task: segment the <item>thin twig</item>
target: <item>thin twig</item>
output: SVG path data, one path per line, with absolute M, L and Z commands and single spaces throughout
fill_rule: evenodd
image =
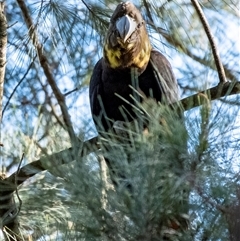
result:
M 202 9 L 199 3 L 198 4 L 198 0 L 191 0 L 192 3 L 197 13 L 202 24 L 211 46 L 212 51 L 216 66 L 217 69 L 220 82 L 221 83 L 223 84 L 227 82 L 224 69 L 218 52 L 216 42 L 215 44 L 214 36 L 212 35 L 210 27 Z
M 14 88 L 7 101 L 3 109 L 2 114 L 2 119 L 4 114 L 4 113 L 10 102 L 10 101 L 12 98 L 17 89 L 21 84 L 28 74 L 31 69 L 35 59 L 36 59 L 37 55 L 36 55 L 33 59 L 27 70 L 24 75 L 17 84 Z
M 19 172 L 22 164 L 23 160 L 25 154 L 23 153 L 21 158 L 20 161 L 19 166 L 18 164 L 18 168 L 16 174 L 17 176 Z
M 84 0 L 82 0 L 82 3 L 85 5 L 89 12 L 91 12 L 91 14 L 95 15 L 93 11 L 92 10 Z
M 224 206 L 220 204 L 216 203 L 218 202 L 214 200 L 214 199 L 210 197 L 205 194 L 204 193 L 200 186 L 195 186 L 195 189 L 199 196 L 208 204 L 225 214 L 228 214 L 229 213 L 229 209 L 228 209 Z
M 15 178 L 16 192 L 17 197 L 19 202 L 19 205 L 17 214 L 17 216 L 20 211 L 22 206 L 22 201 L 20 197 L 18 192 L 17 179 L 17 175 L 19 174 L 21 166 L 23 161 L 24 155 L 24 154 L 23 152 L 21 159 L 20 158 L 20 163 L 19 163 Z
M 64 94 L 65 97 L 79 90 L 79 87 L 77 87 L 65 93 Z

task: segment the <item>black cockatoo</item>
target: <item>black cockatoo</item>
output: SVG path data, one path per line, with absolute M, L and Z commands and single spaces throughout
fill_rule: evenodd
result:
M 103 52 L 103 57 L 97 63 L 93 71 L 90 83 L 90 101 L 91 109 L 95 124 L 98 131 L 107 131 L 113 127 L 114 122 L 119 121 L 131 121 L 136 117 L 136 113 L 132 105 L 136 104 L 133 99 L 134 89 L 142 96 L 152 98 L 159 102 L 170 103 L 174 102 L 178 100 L 178 86 L 170 64 L 166 58 L 159 52 L 152 48 L 146 28 L 146 25 L 140 12 L 130 1 L 119 4 L 111 17 L 110 24 L 105 40 Z M 139 100 L 143 101 L 144 97 Z

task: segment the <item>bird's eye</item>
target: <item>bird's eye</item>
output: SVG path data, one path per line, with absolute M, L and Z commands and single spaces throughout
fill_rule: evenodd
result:
M 137 25 L 137 28 L 140 28 L 144 23 L 144 21 L 143 21 Z
M 115 29 L 114 34 L 116 37 L 120 37 L 120 34 L 118 30 L 116 30 Z

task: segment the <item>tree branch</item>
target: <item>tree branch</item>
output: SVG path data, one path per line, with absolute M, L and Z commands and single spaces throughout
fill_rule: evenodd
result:
M 4 12 L 4 2 L 0 2 L 0 123 L 2 120 L 2 109 L 3 93 L 4 81 L 5 77 L 6 59 L 7 40 L 7 21 Z
M 206 34 L 210 43 L 211 48 L 217 69 L 220 82 L 221 83 L 225 83 L 227 82 L 223 66 L 219 55 L 217 50 L 217 46 L 214 39 L 214 36 L 212 35 L 210 27 L 199 3 L 198 4 L 198 0 L 191 0 L 192 3 L 197 13 L 202 24 Z
M 57 85 L 53 75 L 49 67 L 48 61 L 44 53 L 42 44 L 39 42 L 35 27 L 33 23 L 24 0 L 17 0 L 19 6 L 22 12 L 24 19 L 29 31 L 29 35 L 37 52 L 40 64 L 43 70 L 48 82 L 51 87 L 60 107 L 63 117 L 64 122 L 66 126 L 72 145 L 73 146 L 77 145 L 77 138 L 74 132 L 74 131 L 65 101 L 65 97 L 61 92 Z
M 30 163 L 26 165 L 19 169 L 17 173 L 13 173 L 12 175 L 7 178 L 3 180 L 0 180 L 0 190 L 4 190 L 5 194 L 7 194 L 11 193 L 16 190 L 16 186 L 20 185 L 25 181 L 36 174 L 46 170 L 49 170 L 55 166 L 58 166 L 69 163 L 75 160 L 76 160 L 75 152 L 72 147 L 61 151 L 48 156 L 44 156 L 38 160 Z M 99 148 L 98 142 L 97 144 L 98 137 L 95 137 L 82 143 L 78 146 L 82 146 L 82 150 L 78 156 L 83 157 L 87 155 L 92 152 L 97 151 Z M 13 184 L 15 183 L 16 185 Z
M 216 100 L 222 97 L 228 96 L 240 93 L 240 82 L 226 82 L 225 84 L 221 84 L 221 82 L 219 85 L 193 95 L 185 98 L 180 101 L 180 105 L 181 105 L 184 111 L 186 111 L 195 107 L 199 106 L 203 103 L 205 102 L 206 96 L 207 95 L 209 100 L 214 101 L 212 100 Z M 179 103 L 174 103 L 173 106 L 179 105 Z

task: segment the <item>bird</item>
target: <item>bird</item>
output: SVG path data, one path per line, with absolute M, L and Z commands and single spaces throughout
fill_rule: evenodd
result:
M 91 111 L 96 128 L 99 134 L 103 136 L 113 130 L 118 134 L 118 129 L 125 129 L 125 123 L 130 123 L 140 117 L 135 107 L 137 101 L 141 103 L 146 99 L 150 98 L 157 102 L 168 104 L 178 101 L 178 85 L 170 63 L 164 55 L 152 47 L 145 22 L 140 12 L 133 3 L 129 1 L 118 4 L 111 17 L 109 27 L 105 39 L 103 49 L 103 57 L 96 63 L 90 80 L 89 93 Z M 109 168 L 113 173 L 113 162 L 105 157 Z M 120 173 L 116 176 L 125 176 Z
M 89 93 L 91 111 L 95 125 L 100 136 L 113 130 L 116 123 L 129 123 L 139 118 L 136 108 L 136 100 L 142 103 L 147 99 L 151 99 L 158 103 L 169 105 L 179 100 L 178 85 L 170 63 L 166 57 L 157 50 L 153 48 L 148 34 L 146 24 L 140 11 L 129 1 L 118 4 L 110 19 L 109 27 L 104 41 L 103 50 L 103 57 L 96 63 L 90 80 Z M 111 177 L 112 181 L 115 186 L 119 185 L 118 179 L 125 180 L 125 174 L 120 171 L 116 171 L 112 159 L 107 157 L 106 162 L 113 177 Z M 131 184 L 127 184 L 128 189 L 132 192 Z
M 152 47 L 148 34 L 145 22 L 140 12 L 132 2 L 128 1 L 127 2 L 118 4 L 114 12 L 111 17 L 109 26 L 104 43 L 103 52 L 103 57 L 97 63 L 94 68 L 90 81 L 89 95 L 90 99 L 91 112 L 98 132 L 107 132 L 112 128 L 117 121 L 126 122 L 131 122 L 137 117 L 137 113 L 133 107 L 135 103 L 133 96 L 139 93 L 139 103 L 143 102 L 145 98 L 151 98 L 158 102 L 169 104 L 175 102 L 179 99 L 178 90 L 178 85 L 170 63 L 164 55 Z

